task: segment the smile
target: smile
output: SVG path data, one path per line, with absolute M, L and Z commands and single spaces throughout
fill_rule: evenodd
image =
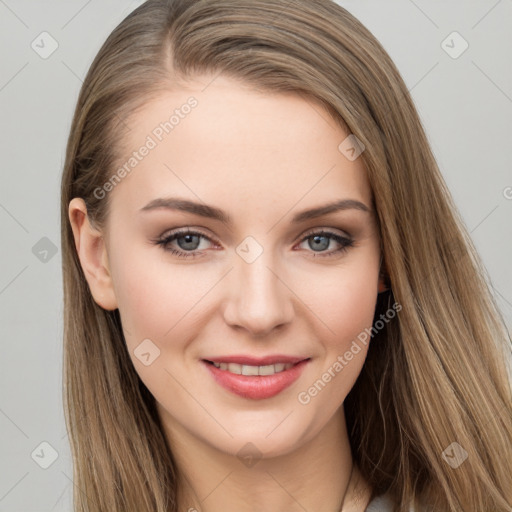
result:
M 262 376 L 273 375 L 287 370 L 294 366 L 294 364 L 290 363 L 285 364 L 281 363 L 270 365 L 259 366 L 247 365 L 243 365 L 235 363 L 220 363 L 212 362 L 213 365 L 223 371 L 227 371 L 233 374 L 251 376 Z
M 291 362 L 260 365 L 253 365 L 229 362 L 202 360 L 203 365 L 215 382 L 228 391 L 246 399 L 259 400 L 274 397 L 293 384 L 301 375 L 307 365 L 311 360 L 307 358 L 295 363 Z

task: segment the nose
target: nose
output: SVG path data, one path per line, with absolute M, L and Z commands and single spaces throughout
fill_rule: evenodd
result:
M 280 266 L 275 265 L 267 254 L 266 250 L 255 261 L 248 263 L 241 258 L 235 257 L 235 267 L 228 277 L 228 296 L 227 305 L 224 311 L 224 317 L 227 324 L 234 328 L 244 329 L 254 337 L 262 337 L 269 334 L 278 327 L 290 323 L 294 313 L 293 302 L 294 295 L 286 283 L 286 277 Z

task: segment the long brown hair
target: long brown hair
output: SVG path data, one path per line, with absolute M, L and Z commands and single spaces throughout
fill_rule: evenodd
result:
M 127 119 L 157 93 L 176 86 L 177 81 L 201 73 L 229 76 L 268 92 L 295 92 L 320 103 L 346 132 L 353 134 L 366 146 L 362 155 L 370 181 L 381 235 L 384 265 L 391 290 L 378 301 L 375 318 L 394 300 L 403 306 L 399 314 L 373 337 L 362 373 L 344 403 L 354 461 L 377 495 L 389 491 L 399 511 L 410 501 L 431 505 L 435 511 L 509 512 L 512 501 L 512 431 L 510 379 L 504 361 L 512 344 L 489 288 L 488 277 L 441 176 L 410 94 L 392 60 L 372 34 L 351 14 L 330 0 L 148 0 L 125 18 L 110 35 L 92 63 L 81 89 L 70 131 L 62 180 L 61 224 L 64 296 L 64 402 L 74 464 L 75 511 L 177 511 L 178 469 L 167 444 L 152 396 L 139 378 L 127 352 L 118 310 L 106 311 L 94 302 L 78 258 L 68 215 L 68 204 L 74 196 L 84 198 L 90 221 L 101 229 L 108 215 L 109 197 L 101 198 L 93 192 L 110 178 L 121 160 Z M 442 453 L 460 446 L 468 457 L 457 469 L 448 464 Z

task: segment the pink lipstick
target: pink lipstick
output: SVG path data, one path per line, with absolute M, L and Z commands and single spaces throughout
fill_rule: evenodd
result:
M 233 393 L 245 398 L 256 400 L 273 397 L 294 383 L 301 375 L 311 358 L 295 357 L 279 355 L 258 358 L 247 356 L 222 356 L 205 359 L 202 362 L 218 384 Z

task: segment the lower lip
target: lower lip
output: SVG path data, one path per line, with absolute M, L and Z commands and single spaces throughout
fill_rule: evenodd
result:
M 211 373 L 216 382 L 228 390 L 242 397 L 255 400 L 270 398 L 278 394 L 291 385 L 300 377 L 306 365 L 311 360 L 307 359 L 300 362 L 286 370 L 273 375 L 263 376 L 250 376 L 234 374 L 226 370 L 222 370 L 203 360 L 203 363 Z

